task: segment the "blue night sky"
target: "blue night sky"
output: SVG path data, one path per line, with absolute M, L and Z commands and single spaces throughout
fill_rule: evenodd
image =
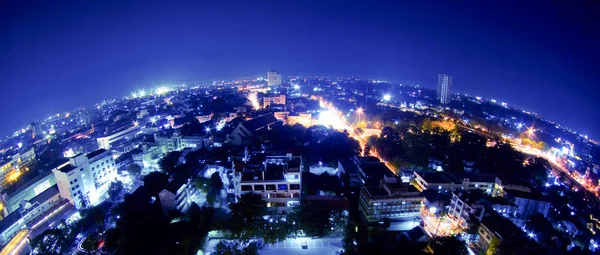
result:
M 0 2 L 0 101 L 2 105 L 0 134 L 7 134 L 35 120 L 57 112 L 90 105 L 105 99 L 128 95 L 139 88 L 184 81 L 237 78 L 264 75 L 268 69 L 278 69 L 285 75 L 355 76 L 416 84 L 434 88 L 438 73 L 445 72 L 454 76 L 454 91 L 493 98 L 539 113 L 581 132 L 600 138 L 600 104 L 596 99 L 600 94 L 598 60 L 600 56 L 600 7 L 592 1 L 338 1 L 331 0 L 311 1 L 292 0 L 258 1 L 39 1 L 8 0 Z

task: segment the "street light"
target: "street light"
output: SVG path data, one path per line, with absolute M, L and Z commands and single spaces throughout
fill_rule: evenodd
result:
M 391 97 L 391 95 L 387 94 L 386 93 L 383 97 L 384 101 L 390 101 Z
M 363 109 L 359 107 L 356 111 L 356 112 L 360 114 L 361 113 L 363 113 Z

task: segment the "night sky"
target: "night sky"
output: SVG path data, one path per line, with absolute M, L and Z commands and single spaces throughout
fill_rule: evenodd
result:
M 265 76 L 268 69 L 276 69 L 287 75 L 355 76 L 415 84 L 434 88 L 438 73 L 445 72 L 454 76 L 454 91 L 497 99 L 541 114 L 584 133 L 600 139 L 600 103 L 596 100 L 600 95 L 600 10 L 598 1 L 439 1 L 400 3 L 405 1 L 305 1 L 298 0 L 258 1 L 40 1 L 0 1 L 0 100 L 2 104 L 0 134 L 6 135 L 34 120 L 44 118 L 51 114 L 127 95 L 140 88 L 180 82 Z

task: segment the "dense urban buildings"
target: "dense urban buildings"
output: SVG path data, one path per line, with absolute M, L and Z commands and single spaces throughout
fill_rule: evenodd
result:
M 238 242 L 237 237 L 246 235 L 270 244 L 259 249 L 264 252 L 284 244 L 301 248 L 305 237 L 308 250 L 326 249 L 310 237 L 329 237 L 319 239 L 340 253 L 340 240 L 349 226 L 357 235 L 343 243 L 356 254 L 375 249 L 406 249 L 405 243 L 430 242 L 443 237 L 454 238 L 474 253 L 494 253 L 502 243 L 509 244 L 524 237 L 531 242 L 527 247 L 547 246 L 557 250 L 579 249 L 595 250 L 600 214 L 584 204 L 597 202 L 599 168 L 595 160 L 576 148 L 594 145 L 592 141 L 567 142 L 564 138 L 545 141 L 553 145 L 541 146 L 534 129 L 523 132 L 519 120 L 531 115 L 520 111 L 508 111 L 507 105 L 490 100 L 450 94 L 451 76 L 439 75 L 441 87 L 437 92 L 419 87 L 352 78 L 299 77 L 286 82 L 276 73 L 269 72 L 269 78 L 162 87 L 152 91 L 139 91 L 121 100 L 107 101 L 90 109 L 70 112 L 34 123 L 14 136 L 2 153 L 0 244 L 10 252 L 25 238 L 36 239 L 20 248 L 39 254 L 41 241 L 34 238 L 63 229 L 73 229 L 88 217 L 102 218 L 109 231 L 132 231 L 134 237 L 148 233 L 162 237 L 155 243 L 167 245 L 183 241 L 177 236 L 163 236 L 209 216 L 198 216 L 213 211 L 221 227 L 212 230 L 232 236 L 227 242 Z M 129 224 L 146 217 L 151 222 L 166 223 L 155 228 L 124 228 L 122 224 Z M 193 251 L 215 252 L 217 242 L 192 242 Z M 126 243 L 115 243 L 106 237 L 107 248 L 92 248 L 98 251 L 128 250 Z M 78 231 L 92 240 L 97 222 Z M 497 130 L 498 117 L 508 130 Z M 451 98 L 462 103 L 449 110 Z M 47 224 L 55 218 L 65 219 L 62 223 Z M 373 242 L 359 239 L 364 232 Z M 540 129 L 544 122 L 537 118 L 536 126 Z M 400 242 L 385 241 L 388 236 Z M 486 111 L 480 111 L 481 104 L 486 104 Z M 553 124 L 547 133 L 558 128 Z M 271 229 L 285 230 L 274 234 Z M 389 248 L 376 242 L 389 243 Z

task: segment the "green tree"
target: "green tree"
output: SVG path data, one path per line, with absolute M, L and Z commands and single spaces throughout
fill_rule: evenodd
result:
M 168 183 L 169 182 L 168 177 L 169 176 L 165 174 L 160 172 L 152 172 L 145 176 L 144 175 L 143 183 L 144 181 L 144 186 L 148 191 L 151 195 L 155 195 L 159 193 Z
M 200 177 L 198 177 L 194 179 L 194 185 L 201 191 L 205 193 L 208 193 L 211 189 L 211 179 Z
M 115 181 L 117 182 L 112 182 L 109 187 L 108 193 L 110 198 L 114 201 L 116 201 L 123 191 L 124 190 L 124 186 L 122 182 L 120 181 Z
M 464 241 L 460 240 L 455 236 L 449 236 L 445 237 L 435 237 L 429 241 L 429 247 L 433 252 L 433 254 L 440 255 L 467 255 L 469 254 L 466 243 Z
M 224 185 L 221 178 L 219 173 L 217 172 L 216 172 L 212 174 L 210 178 L 211 184 L 211 189 L 215 191 L 219 191 L 223 189 Z
M 295 222 L 295 226 L 300 230 L 307 236 L 323 236 L 329 234 L 331 231 L 331 223 L 330 219 L 331 215 L 331 210 L 326 209 L 322 206 L 311 203 L 301 203 L 301 204 L 293 208 L 288 216 L 288 220 L 292 220 L 292 222 Z
M 142 171 L 142 167 L 137 164 L 134 163 L 129 165 L 127 170 L 129 174 L 133 176 L 133 178 L 137 178 L 141 173 Z
M 82 249 L 86 251 L 89 254 L 95 254 L 95 252 L 97 249 L 99 241 L 97 234 L 98 233 L 90 233 L 85 239 L 82 244 Z
M 232 239 L 233 238 L 244 241 L 248 240 L 259 235 L 265 226 L 265 221 L 263 217 L 267 211 L 266 203 L 259 194 L 251 193 L 246 193 L 241 196 L 238 202 L 230 205 L 231 217 L 228 224 Z
M 172 151 L 174 152 L 170 152 L 161 159 L 159 164 L 162 170 L 168 173 L 175 173 L 176 167 L 181 156 L 182 152 L 180 151 Z
M 67 236 L 66 230 L 57 228 L 45 230 L 42 234 L 37 236 L 31 241 L 32 249 L 35 253 L 39 254 L 54 255 L 66 254 L 69 249 L 71 244 Z

